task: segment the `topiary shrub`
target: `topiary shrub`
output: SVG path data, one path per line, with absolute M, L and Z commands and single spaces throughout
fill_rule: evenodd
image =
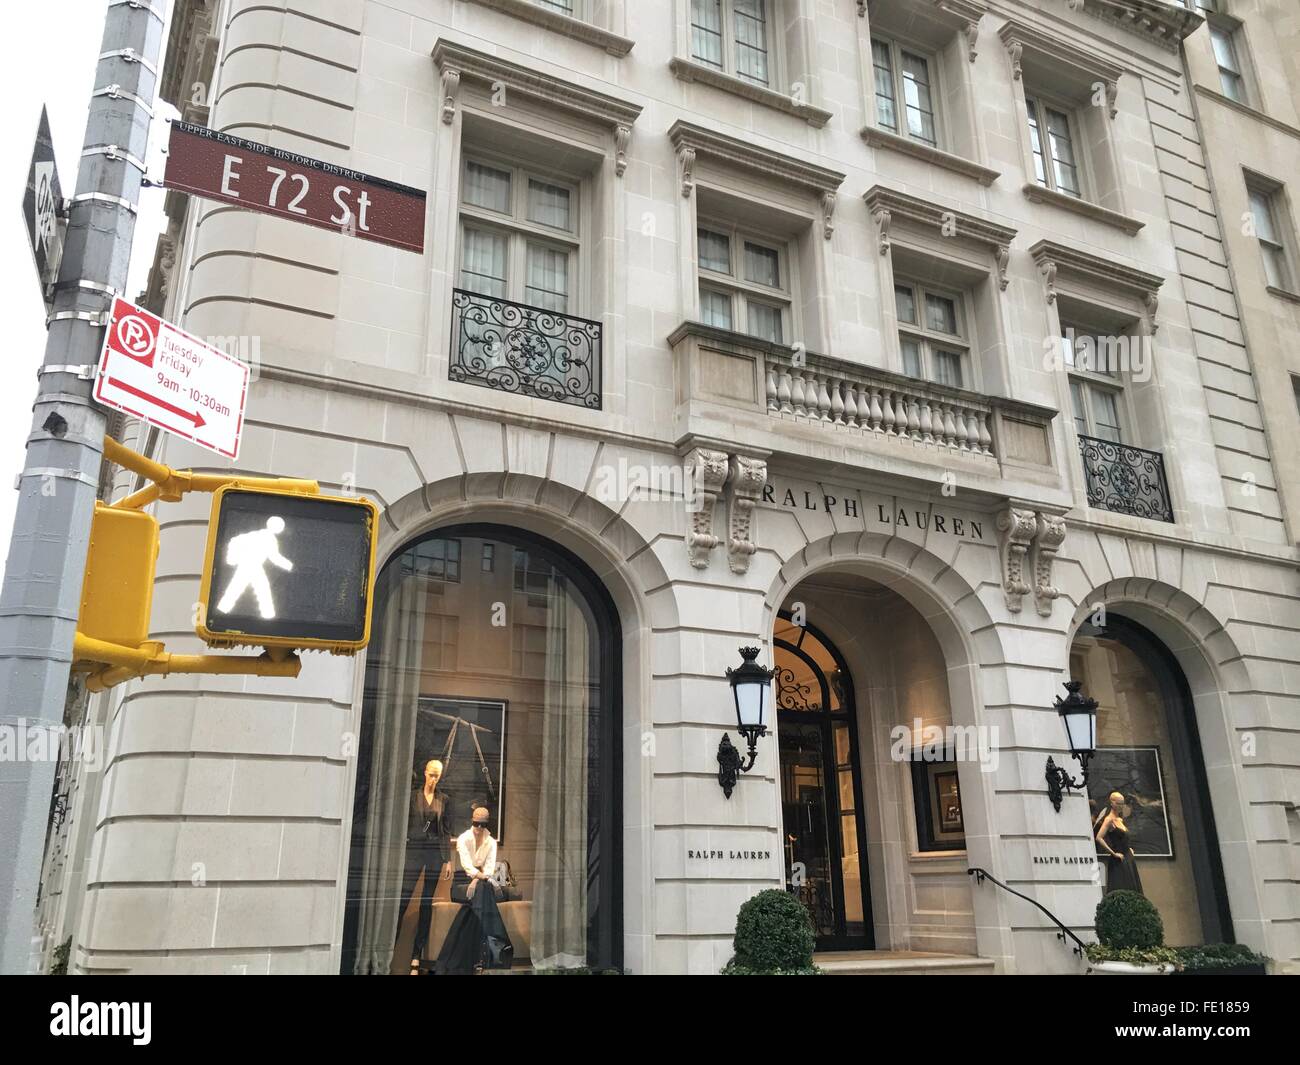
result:
M 794 896 L 781 889 L 768 889 L 747 900 L 739 909 L 734 940 L 735 957 L 722 972 L 733 975 L 770 974 L 804 974 L 817 972 L 812 964 L 815 936 L 807 910 Z
M 1141 894 L 1128 890 L 1118 890 L 1105 895 L 1097 907 L 1095 915 L 1095 926 L 1101 945 L 1114 950 L 1148 950 L 1164 946 L 1163 924 L 1156 907 Z

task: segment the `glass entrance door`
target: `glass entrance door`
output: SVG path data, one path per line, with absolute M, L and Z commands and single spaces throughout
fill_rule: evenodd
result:
M 816 931 L 818 949 L 871 949 L 874 941 L 869 914 L 860 778 L 857 763 L 856 724 L 848 673 L 834 648 L 810 627 L 796 627 L 783 617 L 778 623 L 774 639 L 780 768 L 787 888 L 806 905 Z

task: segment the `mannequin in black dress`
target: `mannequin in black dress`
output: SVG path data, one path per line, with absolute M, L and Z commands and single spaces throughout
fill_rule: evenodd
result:
M 420 962 L 427 944 L 432 912 L 432 900 L 438 879 L 448 858 L 453 834 L 448 820 L 449 803 L 436 789 L 443 772 L 443 764 L 434 758 L 425 763 L 423 784 L 414 788 L 410 796 L 405 862 L 398 915 L 405 913 L 420 880 L 420 874 L 424 873 L 416 935 L 412 949 L 411 974 L 418 974 Z
M 1112 792 L 1109 797 L 1109 808 L 1098 819 L 1096 840 L 1107 856 L 1107 871 L 1106 894 L 1118 890 L 1130 890 L 1142 894 L 1142 887 L 1128 829 L 1123 816 L 1124 796 L 1119 792 Z

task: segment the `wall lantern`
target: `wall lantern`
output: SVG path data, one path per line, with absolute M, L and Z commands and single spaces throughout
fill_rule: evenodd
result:
M 728 734 L 724 734 L 718 749 L 719 781 L 726 797 L 730 798 L 739 774 L 751 771 L 756 759 L 756 740 L 767 733 L 767 719 L 772 699 L 772 678 L 776 672 L 755 663 L 760 648 L 744 647 L 739 649 L 743 660 L 739 667 L 727 669 L 726 673 L 732 688 L 737 720 L 737 731 L 748 741 L 748 760 L 743 763 L 741 753 L 732 743 Z
M 1057 696 L 1054 705 L 1065 726 L 1071 754 L 1082 766 L 1082 779 L 1075 781 L 1048 756 L 1045 776 L 1048 784 L 1048 794 L 1056 811 L 1060 812 L 1064 790 L 1082 790 L 1086 788 L 1088 763 L 1096 749 L 1096 721 L 1097 701 L 1081 694 L 1082 681 L 1070 680 L 1064 684 L 1068 694 L 1064 700 Z

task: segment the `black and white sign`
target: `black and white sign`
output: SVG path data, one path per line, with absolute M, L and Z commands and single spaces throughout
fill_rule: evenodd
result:
M 63 224 L 60 214 L 62 195 L 56 167 L 47 111 L 43 107 L 28 175 L 23 204 L 24 217 L 47 310 L 52 307 L 52 286 L 56 278 L 62 252 Z

